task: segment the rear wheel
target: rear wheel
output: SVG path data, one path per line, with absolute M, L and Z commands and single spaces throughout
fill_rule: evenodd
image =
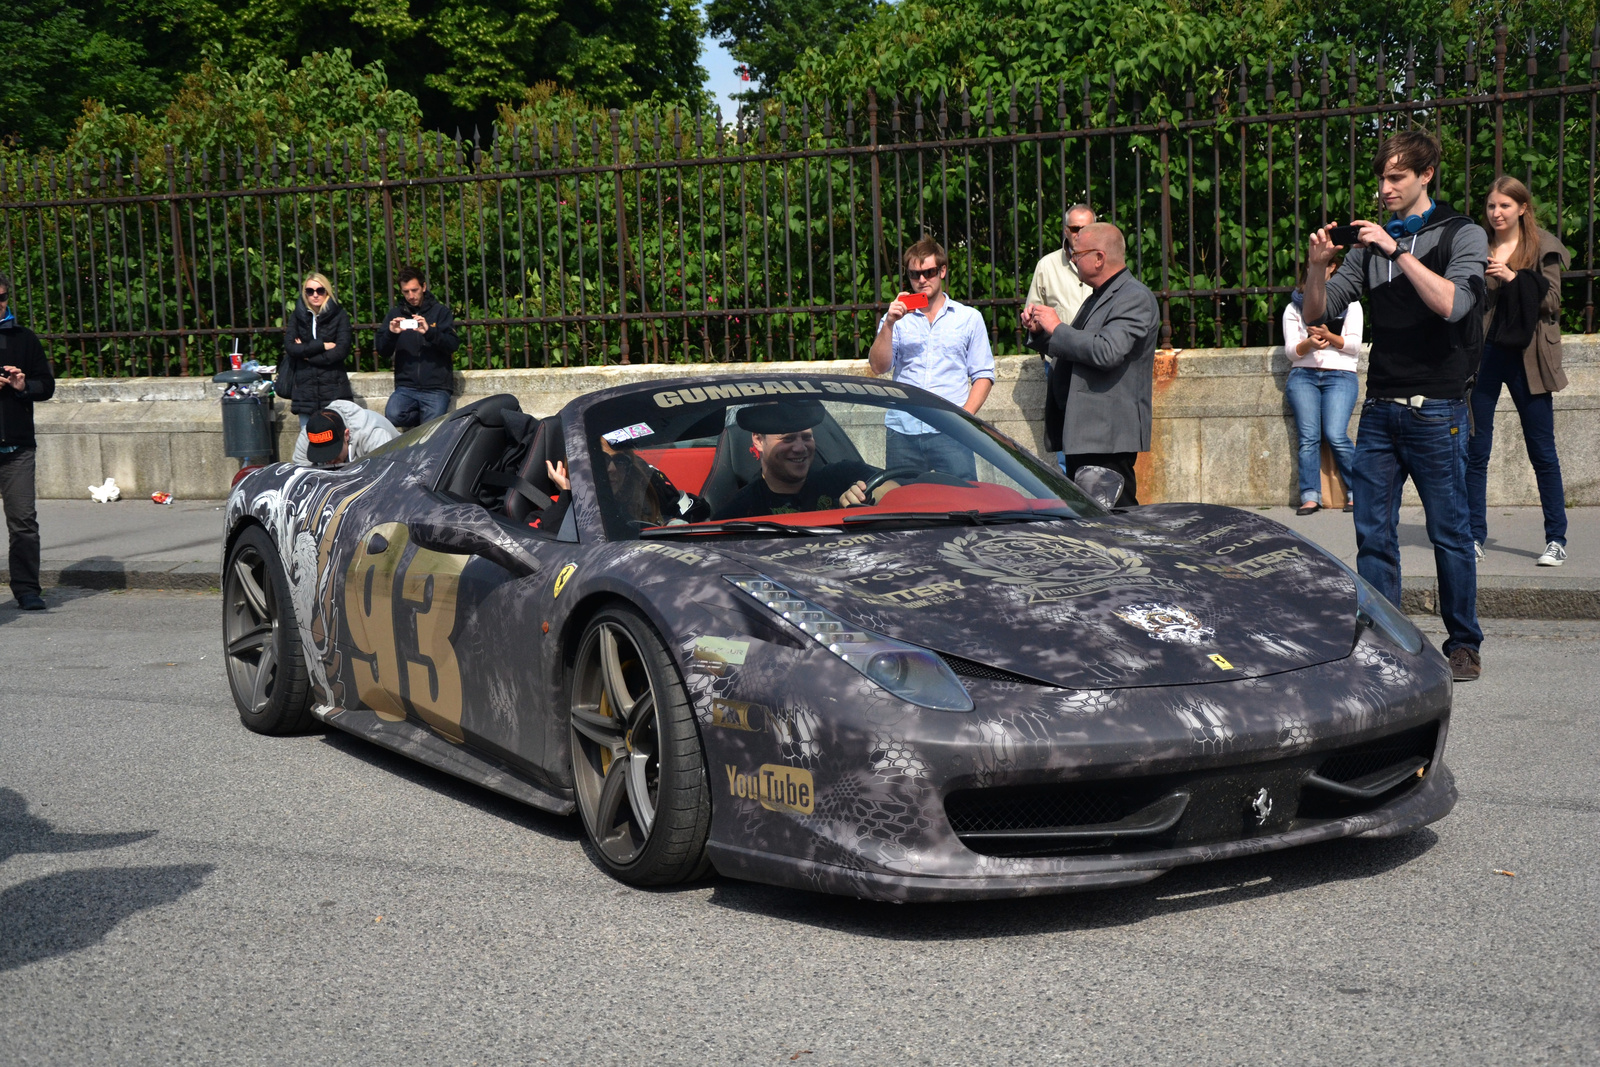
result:
M 605 866 L 620 879 L 638 885 L 674 884 L 700 877 L 710 867 L 706 851 L 711 809 L 705 762 L 690 703 L 675 664 L 648 621 L 631 608 L 619 606 L 603 609 L 587 626 L 579 645 L 570 691 L 571 752 L 576 796 L 587 834 Z
M 304 732 L 311 724 L 308 678 L 290 591 L 275 545 L 263 529 L 253 526 L 240 533 L 229 555 L 223 578 L 225 660 L 230 687 L 244 725 L 255 732 L 276 735 Z

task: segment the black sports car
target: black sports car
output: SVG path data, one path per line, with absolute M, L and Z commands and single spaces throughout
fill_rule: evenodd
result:
M 1354 835 L 1395 836 L 1443 817 L 1457 796 L 1442 757 L 1451 706 L 1450 670 L 1420 631 L 1340 562 L 1263 516 L 1219 506 L 1172 504 L 1111 511 L 995 429 L 919 389 L 850 376 L 765 374 L 646 383 L 601 390 L 541 420 L 494 396 L 427 423 L 359 462 L 323 470 L 280 463 L 244 478 L 229 498 L 224 549 L 224 626 L 229 680 L 246 727 L 269 734 L 305 730 L 317 719 L 544 810 L 579 814 L 601 860 L 618 878 L 643 885 L 684 881 L 706 872 L 864 897 L 925 900 L 1034 894 L 1144 882 L 1175 866 Z

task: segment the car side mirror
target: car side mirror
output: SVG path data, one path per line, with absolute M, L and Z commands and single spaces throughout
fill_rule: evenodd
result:
M 441 553 L 477 555 L 489 560 L 519 578 L 533 575 L 541 569 L 540 560 L 524 545 L 520 544 L 512 534 L 502 529 L 480 508 L 462 505 L 435 519 L 408 524 L 412 542 L 421 547 Z

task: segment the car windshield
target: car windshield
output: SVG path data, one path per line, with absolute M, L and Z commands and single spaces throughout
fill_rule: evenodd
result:
M 643 390 L 596 403 L 586 414 L 585 429 L 600 507 L 610 539 L 797 536 L 851 529 L 1042 522 L 1104 513 L 1052 464 L 1045 464 L 955 406 L 889 382 L 786 375 Z

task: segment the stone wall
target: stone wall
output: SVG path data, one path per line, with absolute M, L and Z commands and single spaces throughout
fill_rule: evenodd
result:
M 1292 418 L 1283 391 L 1289 364 L 1281 348 L 1181 350 L 1158 356 L 1154 402 L 1153 450 L 1139 460 L 1141 501 L 1197 500 L 1238 505 L 1297 504 Z M 86 497 L 88 486 L 113 476 L 128 496 L 165 490 L 187 499 L 224 497 L 238 462 L 222 455 L 220 388 L 203 378 L 63 379 L 53 400 L 36 408 L 40 447 L 38 484 L 40 497 Z M 541 371 L 474 371 L 457 374 L 458 403 L 499 392 L 514 393 L 528 412 L 550 415 L 575 396 L 614 385 L 716 373 L 869 373 L 864 359 L 834 362 L 703 365 L 646 365 Z M 1556 396 L 1556 426 L 1569 506 L 1600 505 L 1600 334 L 1564 339 L 1564 358 L 1571 385 Z M 1043 367 L 1037 356 L 1000 357 L 996 387 L 981 414 L 1004 432 L 1042 453 Z M 1490 506 L 1536 505 L 1537 494 L 1513 407 L 1503 395 L 1496 419 L 1496 449 L 1488 483 Z M 381 411 L 393 381 L 389 374 L 364 373 L 351 375 L 358 402 Z M 298 422 L 279 401 L 279 455 L 290 454 Z

